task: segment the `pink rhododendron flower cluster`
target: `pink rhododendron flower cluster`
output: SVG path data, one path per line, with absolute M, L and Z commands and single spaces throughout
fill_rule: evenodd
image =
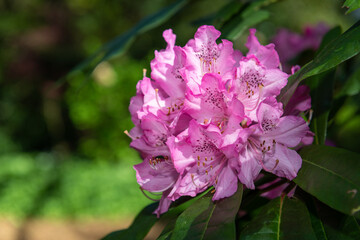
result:
M 245 57 L 239 50 L 234 50 L 232 42 L 223 39 L 218 45 L 217 41 L 221 33 L 212 26 L 201 26 L 190 41 L 183 47 L 174 45 L 176 37 L 171 29 L 164 31 L 163 35 L 167 45 L 166 49 L 155 52 L 155 58 L 151 63 L 151 79 L 145 75 L 137 84 L 137 94 L 131 99 L 130 110 L 135 127 L 128 134 L 132 139 L 131 146 L 140 152 L 143 162 L 134 166 L 138 182 L 142 189 L 152 192 L 163 192 L 157 212 L 158 215 L 167 211 L 171 203 L 182 196 L 195 196 L 213 185 L 215 189 L 213 200 L 218 200 L 232 195 L 236 192 L 239 182 L 252 189 L 256 178 L 262 169 L 290 180 L 295 178 L 303 160 L 294 149 L 301 144 L 309 144 L 312 140 L 312 135 L 305 120 L 298 115 L 310 108 L 310 98 L 306 88 L 300 87 L 285 109 L 275 98 L 287 83 L 288 75 L 279 69 L 279 58 L 273 44 L 262 46 L 255 35 L 256 30 L 252 28 L 246 46 L 249 50 Z

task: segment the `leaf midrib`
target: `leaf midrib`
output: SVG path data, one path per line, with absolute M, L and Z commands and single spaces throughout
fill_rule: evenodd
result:
M 277 239 L 278 240 L 280 239 L 280 231 L 281 219 L 283 204 L 285 195 L 283 195 L 282 197 L 281 195 L 280 202 L 279 213 L 278 224 Z
M 309 161 L 305 159 L 303 159 L 303 162 L 305 162 L 312 165 L 317 167 L 336 176 L 344 180 L 353 185 L 358 189 L 360 188 L 354 183 L 354 182 L 349 179 L 346 178 L 331 170 L 320 165 L 316 164 L 313 162 Z
M 210 213 L 205 223 L 205 226 L 200 239 L 203 239 L 205 235 L 207 228 L 211 218 L 216 207 L 216 204 L 214 204 Z

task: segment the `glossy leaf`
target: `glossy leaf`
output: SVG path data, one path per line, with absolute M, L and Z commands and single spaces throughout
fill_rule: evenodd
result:
M 301 188 L 329 206 L 337 210 L 346 214 L 352 215 L 358 218 L 360 217 L 360 173 L 360 156 L 359 154 L 342 149 L 323 145 L 313 145 L 304 148 L 299 152 L 303 160 L 302 167 L 298 173 L 298 175 L 294 180 Z
M 274 199 L 262 208 L 258 215 L 247 225 L 245 227 L 240 234 L 240 240 L 261 240 L 265 239 L 269 240 L 292 239 L 317 240 L 310 221 L 310 216 L 305 205 L 299 199 L 290 199 L 285 196 L 281 196 L 283 197 Z
M 326 139 L 329 114 L 332 106 L 333 95 L 333 91 L 335 80 L 335 71 L 331 70 L 324 73 L 315 76 L 307 80 L 308 85 L 311 89 L 311 98 L 312 108 L 314 112 L 310 127 L 315 134 L 315 138 L 314 140 L 315 144 L 324 144 Z
M 343 240 L 360 239 L 360 230 L 359 225 L 357 221 L 353 216 L 349 216 L 339 212 L 333 209 L 321 202 L 311 195 L 298 188 L 296 194 L 305 202 L 310 214 L 311 223 L 314 231 L 318 240 L 322 240 L 339 239 Z
M 154 210 L 158 207 L 158 203 L 154 203 L 150 205 L 149 205 L 142 210 L 136 217 L 131 226 L 127 229 L 116 231 L 109 234 L 103 238 L 101 239 L 104 240 L 109 240 L 128 239 L 132 239 L 136 240 L 139 239 L 144 239 L 144 238 L 158 219 L 157 219 L 156 215 L 153 214 Z
M 83 70 L 85 68 L 91 73 L 96 66 L 103 61 L 105 61 L 113 57 L 124 53 L 136 36 L 158 26 L 164 22 L 180 10 L 189 0 L 180 0 L 141 20 L 138 24 L 128 31 L 106 44 L 102 47 L 95 53 L 87 59 L 74 68 L 69 74 L 74 72 Z
M 348 14 L 357 9 L 360 8 L 360 1 L 358 0 L 346 0 L 343 5 L 343 7 L 347 7 L 348 9 L 346 13 L 347 14 Z
M 320 225 L 313 225 L 314 230 L 316 230 L 319 234 L 321 231 L 321 235 L 317 234 L 318 240 L 337 240 L 335 239 L 347 240 L 360 239 L 360 228 L 358 223 L 354 217 L 343 214 L 331 208 L 315 199 L 311 196 L 312 200 L 308 206 L 312 215 L 312 221 L 316 221 L 320 223 Z M 314 227 L 318 227 L 317 229 Z
M 180 215 L 177 220 L 171 238 L 172 240 L 187 239 L 235 239 L 235 217 L 240 206 L 243 190 L 240 184 L 238 190 L 233 196 L 213 202 L 212 199 L 212 194 L 208 194 L 198 200 Z
M 303 80 L 310 77 L 324 72 L 336 66 L 352 57 L 356 55 L 360 52 L 360 21 L 355 24 L 348 30 L 344 33 L 329 43 L 319 52 L 315 58 L 290 77 L 289 77 L 287 86 L 283 88 L 278 98 L 282 102 L 286 105 L 299 83 Z

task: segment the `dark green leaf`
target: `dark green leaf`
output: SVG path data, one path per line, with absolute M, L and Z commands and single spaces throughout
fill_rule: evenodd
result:
M 327 127 L 329 114 L 332 106 L 333 94 L 333 90 L 335 79 L 335 71 L 327 71 L 327 72 L 314 76 L 308 79 L 307 84 L 311 89 L 311 96 L 312 108 L 314 112 L 310 127 L 315 134 L 315 143 L 321 145 L 325 143 L 327 132 Z
M 337 96 L 337 97 L 346 96 L 344 95 L 353 96 L 359 93 L 360 91 L 360 68 L 359 68 L 355 70 L 355 71 L 347 80 L 341 91 Z
M 304 148 L 299 152 L 303 160 L 302 167 L 294 180 L 302 189 L 311 194 L 324 203 L 337 210 L 346 214 L 352 215 L 358 218 L 360 217 L 360 194 L 358 194 L 360 190 L 360 155 L 343 149 L 321 145 L 313 145 Z
M 353 216 L 349 216 L 339 212 L 322 203 L 314 197 L 309 194 L 298 188 L 296 192 L 296 195 L 305 201 L 309 211 L 310 215 L 311 222 L 315 233 L 318 240 L 328 240 L 332 239 L 334 240 L 339 239 L 343 240 L 360 239 L 360 231 L 359 224 Z
M 232 19 L 226 24 L 225 24 L 221 30 L 223 36 L 228 39 L 233 41 L 234 40 L 241 36 L 242 33 L 247 29 L 265 20 L 270 16 L 269 12 L 261 9 L 263 7 L 272 4 L 278 0 L 258 0 L 251 3 L 239 14 Z
M 239 15 L 232 20 L 232 22 L 223 29 L 224 33 L 223 36 L 228 39 L 233 41 L 242 35 L 243 32 L 250 27 L 255 25 L 267 19 L 270 15 L 268 11 L 263 10 L 259 10 L 250 15 L 250 16 L 243 19 L 243 15 Z
M 212 201 L 212 194 L 208 194 L 198 200 L 180 215 L 177 220 L 172 235 L 171 239 L 175 240 L 184 239 L 235 239 L 235 217 L 238 211 L 241 201 L 243 189 L 242 190 L 242 185 L 239 185 L 238 191 L 232 196 L 228 198 L 225 198 L 215 202 Z
M 119 36 L 110 42 L 106 44 L 95 53 L 83 62 L 74 68 L 69 74 L 78 71 L 88 68 L 88 71 L 91 73 L 96 66 L 103 61 L 105 61 L 117 55 L 123 54 L 137 35 L 145 32 L 158 26 L 164 22 L 180 10 L 189 0 L 180 0 L 143 19 L 135 26 L 127 32 Z
M 133 240 L 140 239 L 144 239 L 144 238 L 155 223 L 158 219 L 157 219 L 156 215 L 153 214 L 154 210 L 158 207 L 158 203 L 154 203 L 150 205 L 149 205 L 142 210 L 136 217 L 131 226 L 127 229 L 122 230 L 113 232 L 101 239 L 104 240 L 109 240 L 130 239 L 135 239 Z
M 246 226 L 240 234 L 240 240 L 260 240 L 267 239 L 271 240 L 288 239 L 297 239 L 316 240 L 315 232 L 313 232 L 309 214 L 304 204 L 299 199 L 290 199 L 283 195 L 281 198 L 274 199 L 262 208 L 258 215 Z
M 348 14 L 357 9 L 360 8 L 360 1 L 358 0 L 346 0 L 343 6 L 343 7 L 347 7 L 348 9 L 346 13 L 347 14 Z
M 347 240 L 360 239 L 360 231 L 359 224 L 353 216 L 349 216 L 341 213 L 323 204 L 317 200 L 312 197 L 313 200 L 311 204 L 313 206 L 311 211 L 313 215 L 321 225 L 322 234 L 320 239 L 318 234 L 318 239 L 333 240 L 341 239 L 342 240 Z M 318 231 L 321 229 L 317 229 Z
M 143 239 L 158 219 L 153 213 L 158 206 L 158 203 L 154 203 L 149 205 L 142 210 L 137 216 L 129 228 L 122 230 L 113 232 L 103 238 L 103 240 L 126 239 Z M 173 218 L 178 216 L 182 212 L 194 203 L 195 201 L 203 196 L 214 188 L 210 188 L 197 196 L 187 201 L 179 203 L 175 202 L 175 206 L 170 208 L 169 211 L 162 215 L 161 218 L 171 222 Z
M 278 98 L 281 101 L 286 105 L 299 83 L 303 80 L 307 78 L 324 72 L 336 66 L 352 57 L 356 55 L 360 52 L 360 21 L 355 24 L 348 30 L 344 33 L 332 41 L 323 48 L 313 60 L 304 66 L 298 71 L 288 79 L 288 83 L 286 87 L 282 91 Z
M 234 1 L 231 1 L 215 13 L 205 17 L 199 19 L 193 22 L 193 24 L 198 25 L 210 24 L 208 22 L 212 22 L 215 27 L 219 28 L 227 21 L 237 13 L 238 13 L 243 6 L 245 6 L 243 2 L 236 0 L 232 0 Z

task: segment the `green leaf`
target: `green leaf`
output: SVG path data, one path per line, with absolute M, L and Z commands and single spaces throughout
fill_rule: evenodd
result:
M 299 199 L 290 199 L 284 195 L 281 198 L 274 199 L 262 208 L 258 215 L 246 226 L 240 234 L 240 240 L 261 240 L 266 239 L 270 240 L 289 239 L 317 240 L 310 221 L 310 216 L 305 205 Z
M 153 203 L 144 208 L 136 217 L 131 226 L 127 229 L 122 230 L 113 232 L 101 239 L 104 240 L 109 240 L 130 239 L 139 240 L 144 238 L 155 223 L 158 219 L 157 218 L 153 213 L 157 207 L 159 203 Z
M 223 36 L 228 39 L 233 41 L 242 35 L 245 30 L 265 20 L 270 16 L 269 12 L 265 10 L 261 10 L 261 8 L 269 5 L 278 1 L 279 0 L 258 0 L 251 3 L 240 13 L 232 19 L 226 24 L 225 24 L 221 30 Z
M 212 201 L 212 194 L 208 194 L 199 199 L 179 216 L 176 222 L 171 238 L 172 240 L 187 239 L 235 239 L 235 217 L 240 206 L 243 190 L 242 185 L 239 185 L 238 190 L 233 196 L 219 200 L 215 202 Z
M 310 127 L 315 134 L 315 143 L 322 145 L 325 143 L 327 133 L 328 119 L 329 115 L 332 105 L 333 95 L 333 91 L 335 80 L 335 71 L 327 71 L 327 72 L 314 76 L 307 80 L 307 84 L 311 89 L 311 96 L 312 108 L 314 112 Z
M 214 26 L 218 29 L 226 22 L 232 17 L 239 12 L 242 7 L 245 6 L 243 2 L 236 0 L 232 0 L 234 1 L 231 1 L 219 10 L 212 14 L 208 16 L 203 17 L 192 22 L 195 25 L 200 25 L 209 24 L 209 22 L 212 22 Z
M 282 90 L 278 98 L 278 99 L 286 105 L 299 83 L 303 80 L 310 77 L 324 72 L 336 66 L 352 57 L 356 55 L 360 52 L 360 21 L 359 21 L 344 33 L 332 41 L 327 44 L 318 54 L 315 58 L 304 66 L 298 71 L 288 79 L 288 84 Z
M 360 68 L 357 68 L 355 71 L 347 80 L 341 91 L 336 97 L 346 96 L 353 96 L 359 93 L 360 91 Z
M 349 9 L 346 12 L 346 14 L 348 14 L 357 9 L 360 8 L 360 1 L 358 0 L 346 0 L 344 4 L 343 3 L 343 7 L 347 7 Z
M 111 233 L 103 238 L 103 240 L 127 239 L 143 239 L 158 219 L 153 213 L 158 206 L 158 203 L 153 203 L 144 208 L 136 217 L 131 226 L 127 229 L 116 231 Z M 210 188 L 197 196 L 187 201 L 179 203 L 179 201 L 175 202 L 176 206 L 170 208 L 169 211 L 162 215 L 161 218 L 171 222 L 173 218 L 177 216 L 186 209 L 194 203 L 195 201 L 203 196 L 214 188 Z
M 331 208 L 315 199 L 311 196 L 312 200 L 308 205 L 309 209 L 313 216 L 313 220 L 315 219 L 321 224 L 319 229 L 314 228 L 317 226 L 313 225 L 314 230 L 321 231 L 321 236 L 317 235 L 318 240 L 322 239 L 327 240 L 338 240 L 336 239 L 347 240 L 360 239 L 360 231 L 359 224 L 353 216 L 349 216 L 341 213 Z
M 228 39 L 233 41 L 235 40 L 242 35 L 244 31 L 250 27 L 255 25 L 269 18 L 270 15 L 268 11 L 263 10 L 259 10 L 250 15 L 250 16 L 243 19 L 243 15 L 239 15 L 232 20 L 232 22 L 223 29 L 224 33 L 223 36 Z
M 305 191 L 311 194 L 324 203 L 333 208 L 348 215 L 352 215 L 358 218 L 360 217 L 360 161 L 360 156 L 359 154 L 342 149 L 323 145 L 313 145 L 304 148 L 299 152 L 303 160 L 302 167 L 294 181 L 297 184 Z
M 339 212 L 333 209 L 316 199 L 316 198 L 305 192 L 302 189 L 298 188 L 295 194 L 300 197 L 306 204 L 310 214 L 311 223 L 314 231 L 318 240 L 322 240 L 339 239 L 343 240 L 360 239 L 360 231 L 359 224 L 353 216 L 349 216 Z
M 103 61 L 105 61 L 115 56 L 123 54 L 130 45 L 137 35 L 141 34 L 160 25 L 180 10 L 189 0 L 180 0 L 176 2 L 147 17 L 141 20 L 138 24 L 128 31 L 106 44 L 91 56 L 87 59 L 74 68 L 69 74 L 79 71 L 86 69 L 90 74 L 96 66 Z

